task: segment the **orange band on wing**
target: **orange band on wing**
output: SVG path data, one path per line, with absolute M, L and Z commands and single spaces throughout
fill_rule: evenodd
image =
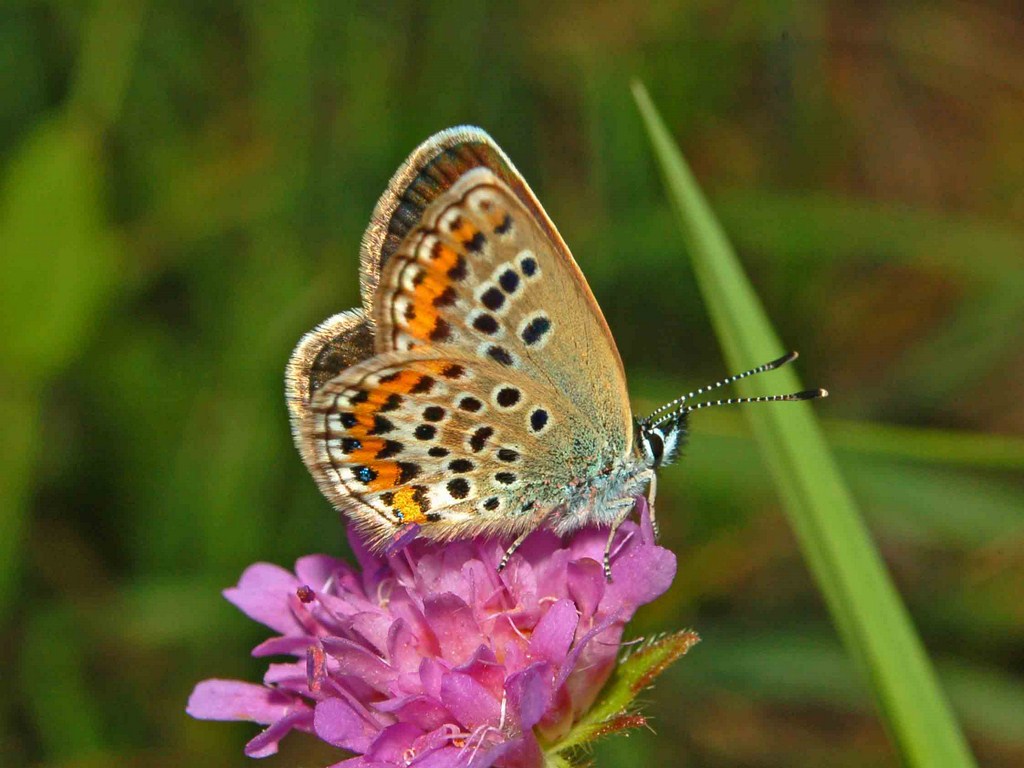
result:
M 394 493 L 394 495 L 391 506 L 397 512 L 401 514 L 403 523 L 422 523 L 426 521 L 425 511 L 420 503 L 416 498 L 416 491 L 412 488 L 404 487 Z
M 376 477 L 368 484 L 371 491 L 383 491 L 392 489 L 396 486 L 400 475 L 400 470 L 397 463 L 392 461 L 373 463 L 373 469 L 376 473 Z
M 452 289 L 453 282 L 449 274 L 450 270 L 456 268 L 463 256 L 443 241 L 438 240 L 433 244 L 427 261 L 419 261 L 413 269 L 422 269 L 409 296 L 411 304 L 405 315 L 404 330 L 415 339 L 434 343 L 447 341 L 449 325 L 440 318 L 440 307 L 451 304 L 454 300 Z M 464 223 L 458 232 L 472 230 L 471 226 Z

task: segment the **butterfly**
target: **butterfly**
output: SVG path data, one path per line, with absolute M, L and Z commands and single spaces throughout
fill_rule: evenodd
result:
M 361 307 L 333 315 L 301 339 L 286 368 L 286 392 L 295 442 L 303 460 L 323 493 L 378 548 L 409 534 L 442 541 L 482 535 L 512 539 L 499 567 L 503 567 L 528 534 L 542 526 L 564 535 L 590 524 L 610 527 L 603 571 L 611 579 L 611 546 L 616 529 L 632 512 L 637 494 L 646 494 L 653 514 L 657 469 L 675 461 L 686 437 L 688 414 L 700 408 L 727 403 L 809 399 L 826 395 L 825 390 L 689 404 L 693 396 L 790 362 L 796 353 L 692 392 L 639 419 L 631 413 L 624 369 L 608 324 L 570 251 L 521 174 L 488 134 L 475 127 L 457 127 L 438 133 L 419 146 L 394 175 L 374 211 L 361 244 Z

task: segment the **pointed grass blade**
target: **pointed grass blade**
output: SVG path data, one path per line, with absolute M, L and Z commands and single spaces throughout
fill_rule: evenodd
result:
M 746 412 L 807 561 L 843 640 L 872 685 L 880 710 L 905 764 L 912 766 L 974 766 L 973 758 L 938 683 L 922 645 L 829 451 L 811 404 L 795 403 L 780 407 L 748 408 Z M 729 365 L 737 371 L 774 357 L 785 351 L 726 237 L 642 83 L 634 83 L 633 92 L 677 218 L 703 296 Z M 772 373 L 774 391 L 795 391 L 802 388 L 791 368 Z M 743 395 L 763 394 L 758 380 L 745 380 L 738 388 Z

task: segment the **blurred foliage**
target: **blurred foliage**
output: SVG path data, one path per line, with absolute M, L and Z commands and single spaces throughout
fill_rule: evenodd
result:
M 376 198 L 405 154 L 435 130 L 467 121 L 489 129 L 529 179 L 578 257 L 617 337 L 640 410 L 724 373 L 719 354 L 628 91 L 630 77 L 642 76 L 722 219 L 785 343 L 801 350 L 801 378 L 833 392 L 818 412 L 982 765 L 1024 763 L 1024 156 L 1024 25 L 1013 5 L 938 3 L 597 3 L 245 3 L 13 2 L 0 7 L 0 481 L 0 597 L 4 610 L 0 750 L 5 766 L 247 765 L 240 748 L 254 727 L 193 722 L 182 711 L 192 684 L 207 676 L 258 676 L 247 652 L 265 634 L 218 597 L 254 559 L 287 564 L 301 553 L 344 550 L 340 527 L 291 447 L 282 395 L 282 368 L 299 335 L 332 312 L 357 303 L 357 243 Z M 597 765 L 895 766 L 896 757 L 849 659 L 843 654 L 739 413 L 712 413 L 695 420 L 686 459 L 661 476 L 662 538 L 680 557 L 680 574 L 670 593 L 637 618 L 636 634 L 693 626 L 705 641 L 662 677 L 646 708 L 655 730 L 600 744 Z M 268 765 L 328 764 L 337 754 L 294 736 Z

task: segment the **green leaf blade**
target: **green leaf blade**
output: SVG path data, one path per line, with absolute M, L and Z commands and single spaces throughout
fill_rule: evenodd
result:
M 783 407 L 750 407 L 746 412 L 804 553 L 846 646 L 869 678 L 884 718 L 906 764 L 916 766 L 974 766 L 973 757 L 941 691 L 919 639 L 831 455 L 811 405 L 796 402 Z M 745 273 L 643 85 L 635 83 L 634 94 L 679 223 L 707 307 L 729 365 L 738 371 L 773 358 L 785 351 Z M 773 392 L 803 389 L 792 368 L 774 372 Z M 764 381 L 747 379 L 738 388 L 745 395 L 764 394 Z
M 645 725 L 646 721 L 642 716 L 629 711 L 633 701 L 640 692 L 652 684 L 655 679 L 699 642 L 699 635 L 690 631 L 681 631 L 658 638 L 644 645 L 620 661 L 597 701 L 565 737 L 549 750 L 560 753 L 581 747 L 608 734 Z

